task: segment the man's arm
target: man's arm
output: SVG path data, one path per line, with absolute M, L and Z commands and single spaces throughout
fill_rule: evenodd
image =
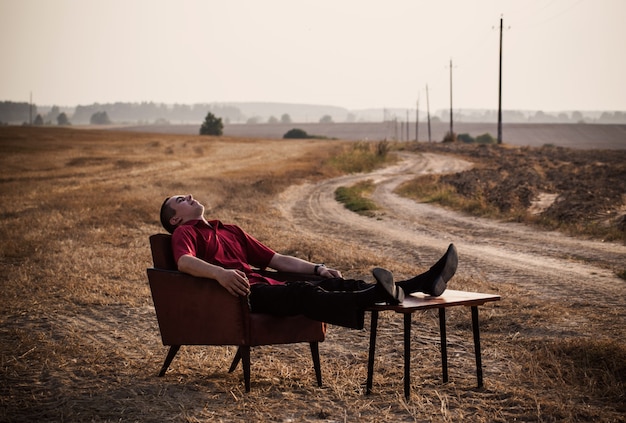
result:
M 270 267 L 278 271 L 308 274 L 314 274 L 316 264 L 295 257 L 276 253 L 272 258 L 269 264 Z M 342 277 L 341 273 L 337 270 L 320 266 L 317 271 L 318 275 L 328 278 L 333 277 Z
M 191 255 L 184 255 L 179 258 L 177 265 L 179 271 L 195 276 L 213 279 L 217 281 L 231 294 L 237 296 L 250 294 L 250 288 L 249 282 L 245 274 L 239 270 L 229 269 L 225 269 L 219 266 L 214 265 Z

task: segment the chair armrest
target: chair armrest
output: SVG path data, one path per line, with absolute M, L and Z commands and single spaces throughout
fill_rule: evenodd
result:
M 314 281 L 324 279 L 318 275 L 301 273 L 287 272 L 282 272 L 271 270 L 264 269 L 266 270 L 255 270 L 255 273 L 280 281 L 285 281 L 283 282 L 292 281 Z
M 244 344 L 248 336 L 250 315 L 246 297 L 236 297 L 227 292 L 218 282 L 211 279 L 195 277 L 181 272 L 161 269 L 149 268 L 147 272 L 162 339 L 164 345 L 239 345 Z

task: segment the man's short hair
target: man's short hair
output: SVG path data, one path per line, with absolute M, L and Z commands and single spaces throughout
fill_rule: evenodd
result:
M 165 230 L 167 230 L 170 234 L 174 232 L 176 226 L 170 223 L 171 219 L 175 216 L 176 212 L 168 203 L 168 200 L 172 197 L 167 197 L 164 201 L 161 207 L 160 212 L 160 219 L 161 223 Z

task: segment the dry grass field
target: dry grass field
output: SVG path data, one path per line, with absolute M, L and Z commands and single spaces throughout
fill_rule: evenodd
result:
M 47 128 L 1 127 L 0 131 L 1 263 L 0 334 L 0 421 L 180 422 L 222 421 L 227 422 L 398 422 L 511 422 L 622 422 L 626 421 L 626 285 L 616 274 L 624 271 L 624 243 L 570 237 L 508 221 L 471 218 L 432 206 L 412 206 L 390 198 L 385 188 L 373 196 L 388 208 L 377 218 L 356 216 L 327 200 L 328 189 L 366 177 L 397 186 L 398 167 L 367 176 L 343 175 L 327 161 L 350 146 L 345 141 L 295 141 Z M 307 345 L 264 347 L 252 349 L 252 391 L 244 394 L 241 371 L 227 374 L 234 347 L 183 347 L 164 378 L 155 377 L 168 350 L 161 343 L 145 271 L 151 264 L 148 236 L 159 231 L 158 209 L 165 195 L 191 192 L 208 206 L 210 217 L 237 223 L 276 250 L 334 266 L 350 277 L 370 279 L 370 269 L 378 264 L 392 269 L 400 278 L 425 269 L 450 241 L 458 244 L 461 265 L 451 288 L 501 294 L 503 300 L 480 308 L 484 387 L 477 390 L 469 310 L 461 308 L 447 312 L 450 382 L 442 384 L 437 313 L 425 312 L 413 318 L 412 397 L 406 402 L 402 390 L 402 319 L 392 314 L 381 313 L 373 393 L 364 395 L 369 330 L 356 331 L 332 326 L 320 349 L 324 387 L 317 388 Z M 400 153 L 416 158 L 410 168 L 434 166 L 439 173 L 463 170 L 466 162 L 481 169 L 483 157 L 474 151 L 419 150 Z M 588 154 L 591 164 L 606 160 L 617 173 L 624 174 L 616 151 Z M 401 216 L 408 206 L 431 230 Z M 579 178 L 594 178 L 594 174 L 581 172 Z

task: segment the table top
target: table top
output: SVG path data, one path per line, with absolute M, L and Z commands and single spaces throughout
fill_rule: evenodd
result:
M 498 301 L 502 298 L 498 295 L 473 292 L 461 291 L 447 289 L 440 297 L 434 297 L 421 293 L 415 293 L 407 296 L 402 303 L 397 305 L 381 304 L 377 304 L 366 309 L 370 311 L 379 311 L 390 310 L 402 313 L 410 313 L 419 310 L 465 305 L 466 306 L 474 306 L 481 305 L 487 302 Z

